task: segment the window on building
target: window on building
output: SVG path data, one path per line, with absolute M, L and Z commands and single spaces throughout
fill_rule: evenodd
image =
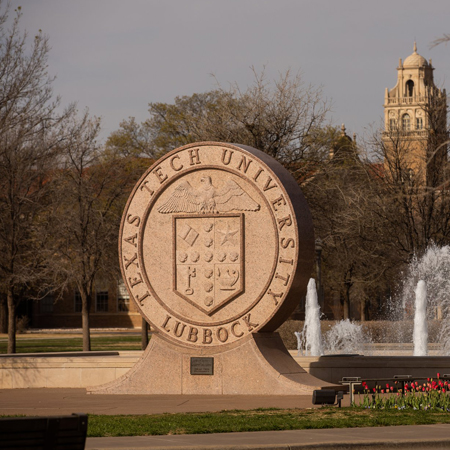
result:
M 82 310 L 82 301 L 80 292 L 76 290 L 74 294 L 74 311 L 77 312 L 81 312 Z
M 416 129 L 419 130 L 423 129 L 423 119 L 421 118 L 416 118 Z
M 392 131 L 396 130 L 396 120 L 394 119 L 390 119 L 389 122 L 389 129 Z
M 129 312 L 130 300 L 130 298 L 127 290 L 123 281 L 124 280 L 120 280 L 118 283 L 117 290 L 117 308 L 118 312 Z
M 414 82 L 412 80 L 408 80 L 406 83 L 406 95 L 407 97 L 411 97 L 413 96 L 414 86 Z
M 100 291 L 96 293 L 96 312 L 107 312 L 108 310 L 108 291 Z
M 408 114 L 404 114 L 402 117 L 402 129 L 405 131 L 409 131 L 411 126 L 410 121 L 410 117 Z
M 43 314 L 49 314 L 53 313 L 54 297 L 51 295 L 47 295 L 47 296 L 43 298 L 40 302 L 40 313 Z

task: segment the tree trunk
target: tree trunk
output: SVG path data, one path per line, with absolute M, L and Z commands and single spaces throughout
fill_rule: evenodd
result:
M 5 335 L 8 331 L 8 312 L 7 297 L 3 295 L 0 295 L 0 333 L 5 333 Z
M 350 306 L 349 289 L 346 288 L 343 297 L 343 318 L 344 320 L 349 319 L 350 313 L 349 315 L 350 310 Z
M 8 340 L 7 353 L 16 353 L 16 321 L 15 323 L 16 315 L 16 306 L 14 301 L 14 297 L 12 289 L 9 289 L 7 295 L 8 317 Z
M 83 351 L 91 351 L 90 330 L 90 318 L 89 314 L 90 302 L 88 298 L 82 298 L 82 327 L 83 347 Z
M 364 298 L 361 298 L 360 301 L 360 318 L 361 322 L 365 322 L 366 320 L 366 303 Z
M 145 350 L 147 347 L 149 342 L 149 338 L 148 334 L 149 326 L 145 319 L 142 316 L 142 322 L 141 341 L 141 346 L 142 350 Z

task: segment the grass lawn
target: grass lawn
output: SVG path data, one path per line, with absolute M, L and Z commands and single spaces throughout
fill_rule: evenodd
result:
M 450 423 L 450 414 L 438 411 L 390 410 L 372 410 L 357 408 L 348 408 L 325 407 L 317 409 L 302 410 L 262 409 L 250 411 L 224 411 L 216 413 L 196 413 L 174 414 L 144 415 L 123 415 L 117 416 L 89 415 L 88 437 L 133 436 L 183 434 L 193 434 L 258 431 L 309 429 L 389 426 Z
M 44 339 L 46 338 L 30 338 L 26 336 L 17 338 L 17 353 L 32 353 L 82 351 L 82 337 L 59 337 Z M 141 350 L 141 336 L 99 336 L 91 335 L 91 349 L 94 351 L 110 351 Z M 7 349 L 7 339 L 0 341 L 0 353 L 6 353 Z

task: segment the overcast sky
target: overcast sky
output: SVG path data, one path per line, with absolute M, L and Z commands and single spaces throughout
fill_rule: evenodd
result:
M 360 137 L 371 123 L 379 124 L 383 113 L 384 89 L 396 85 L 398 60 L 411 54 L 416 39 L 419 54 L 433 61 L 436 85 L 450 87 L 450 45 L 443 45 L 430 49 L 432 41 L 450 31 L 450 0 L 376 0 L 43 0 L 11 0 L 12 7 L 22 6 L 23 18 L 21 24 L 31 35 L 40 29 L 49 36 L 52 49 L 49 58 L 49 72 L 58 77 L 53 87 L 66 104 L 76 100 L 80 109 L 89 108 L 91 114 L 102 117 L 104 139 L 119 126 L 120 121 L 134 115 L 139 122 L 148 118 L 148 102 L 172 102 L 175 96 L 207 91 L 215 87 L 214 75 L 223 86 L 235 81 L 243 88 L 252 82 L 251 65 L 259 71 L 265 64 L 267 74 L 272 78 L 289 69 L 302 72 L 306 84 L 323 85 L 325 96 L 334 102 L 329 119 L 334 124 L 345 123 L 349 134 L 356 132 Z

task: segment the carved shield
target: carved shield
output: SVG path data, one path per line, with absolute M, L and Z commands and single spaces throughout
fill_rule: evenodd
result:
M 183 299 L 210 316 L 244 291 L 244 214 L 212 214 L 210 215 L 177 215 L 173 217 L 173 250 L 174 272 L 174 291 Z

